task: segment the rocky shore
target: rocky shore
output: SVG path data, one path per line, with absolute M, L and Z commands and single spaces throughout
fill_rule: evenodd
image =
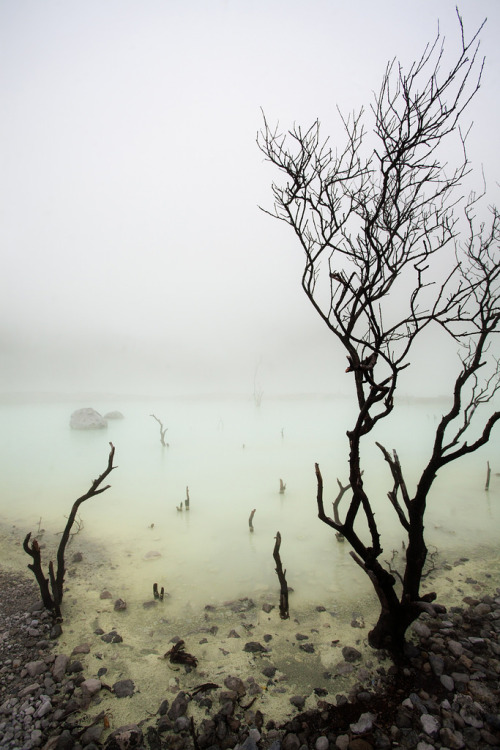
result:
M 414 638 L 408 649 L 408 662 L 403 668 L 377 666 L 370 671 L 358 667 L 356 649 L 344 647 L 343 658 L 357 669 L 358 680 L 347 695 L 327 696 L 316 690 L 316 708 L 304 711 L 305 696 L 295 695 L 289 700 L 296 714 L 291 720 L 280 724 L 259 710 L 259 696 L 274 685 L 278 675 L 269 661 L 263 662 L 262 681 L 227 675 L 217 683 L 203 683 L 190 692 L 181 689 L 180 680 L 173 678 L 167 683 L 164 699 L 155 714 L 118 727 L 104 695 L 116 701 L 126 700 L 138 687 L 126 676 L 111 685 L 106 682 L 106 665 L 95 670 L 95 660 L 89 661 L 92 644 L 82 643 L 69 654 L 61 653 L 51 617 L 41 608 L 35 583 L 12 572 L 0 571 L 0 747 L 6 750 L 81 750 L 140 748 L 183 750 L 259 750 L 336 750 L 374 750 L 399 747 L 421 750 L 500 748 L 500 589 L 490 589 L 490 595 L 464 596 L 463 606 L 453 607 L 439 618 L 422 617 L 414 626 Z M 99 703 L 107 706 L 99 712 Z

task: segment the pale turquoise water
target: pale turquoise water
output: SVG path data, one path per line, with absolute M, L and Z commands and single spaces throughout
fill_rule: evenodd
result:
M 52 531 L 62 530 L 72 503 L 106 467 L 110 440 L 116 445 L 116 469 L 108 479 L 112 488 L 81 506 L 85 538 L 104 545 L 131 589 L 155 578 L 193 604 L 275 589 L 276 581 L 272 553 L 276 531 L 282 534 L 282 560 L 298 600 L 314 602 L 326 595 L 339 600 L 370 589 L 349 555 L 348 545 L 337 544 L 331 531 L 317 519 L 314 462 L 319 461 L 324 478 L 327 509 L 337 493 L 336 477 L 347 482 L 347 438 L 351 408 L 348 401 L 329 399 L 265 400 L 258 409 L 251 400 L 108 401 L 0 405 L 0 520 L 24 531 L 36 531 L 40 517 L 42 527 Z M 449 554 L 482 554 L 497 544 L 500 521 L 500 478 L 492 477 L 490 493 L 483 492 L 487 458 L 500 471 L 499 439 L 495 438 L 484 450 L 444 470 L 431 494 L 427 524 L 428 541 Z M 411 489 L 426 456 L 429 439 L 443 405 L 424 403 L 401 406 L 398 417 L 367 441 L 364 480 L 372 496 L 377 519 L 384 534 L 387 559 L 394 548 L 400 549 L 402 533 L 385 493 L 393 487 L 388 468 L 373 440 L 380 440 L 389 449 L 396 446 Z M 68 428 L 72 410 L 89 405 L 102 412 L 119 408 L 126 419 L 109 422 L 108 430 L 79 432 Z M 154 413 L 168 426 L 168 448 L 161 447 L 158 426 L 149 414 Z M 175 510 L 184 497 L 188 485 L 192 504 L 189 513 Z M 157 551 L 162 556 L 152 562 L 143 560 L 148 551 Z M 249 533 L 248 516 L 255 507 L 254 534 Z M 288 486 L 284 495 L 279 494 L 280 477 Z

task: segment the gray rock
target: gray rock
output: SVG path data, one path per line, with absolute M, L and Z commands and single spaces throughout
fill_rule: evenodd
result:
M 345 661 L 351 663 L 361 659 L 361 652 L 354 648 L 355 647 L 345 646 L 342 650 L 342 654 Z
M 109 420 L 117 420 L 124 419 L 124 414 L 117 410 L 113 410 L 106 413 L 103 418 Z
M 428 639 L 431 635 L 431 631 L 429 627 L 425 623 L 420 621 L 421 620 L 416 620 L 412 625 L 413 631 L 421 638 Z
M 425 733 L 431 737 L 437 736 L 440 726 L 438 721 L 436 717 L 429 714 L 422 714 L 420 717 L 420 722 Z
M 452 639 L 448 640 L 448 649 L 453 656 L 458 657 L 462 654 L 464 649 L 462 644 L 459 642 Z
M 429 652 L 429 661 L 432 670 L 435 675 L 439 677 L 443 674 L 444 670 L 444 659 L 439 655 L 433 652 Z
M 444 686 L 446 690 L 450 691 L 450 692 L 454 690 L 455 686 L 454 680 L 451 676 L 443 674 L 440 678 L 440 683 Z
M 73 674 L 75 673 L 82 672 L 83 670 L 83 666 L 81 662 L 82 661 L 76 660 L 71 662 L 70 662 L 67 667 L 67 673 Z
M 448 728 L 442 728 L 439 734 L 441 742 L 443 743 L 445 747 L 451 750 L 460 750 L 465 747 L 465 743 L 462 735 L 459 731 Z
M 124 679 L 117 682 L 113 684 L 112 688 L 115 694 L 119 698 L 128 697 L 134 694 L 135 686 L 134 682 L 130 679 Z
M 273 678 L 277 671 L 276 667 L 272 666 L 267 666 L 262 670 L 262 674 L 268 678 Z
M 177 695 L 168 711 L 168 716 L 170 720 L 175 722 L 175 720 L 182 716 L 186 714 L 189 701 L 184 691 L 180 691 Z
M 324 736 L 319 736 L 315 743 L 315 750 L 328 750 L 329 746 L 329 742 L 328 738 Z
M 71 414 L 70 421 L 70 425 L 71 429 L 81 430 L 102 429 L 107 427 L 107 421 L 95 409 L 88 407 L 86 408 L 78 409 Z
M 370 712 L 366 712 L 361 714 L 357 722 L 350 724 L 351 731 L 355 734 L 363 734 L 372 730 L 374 720 L 376 719 L 376 715 Z
M 301 695 L 295 695 L 290 698 L 290 703 L 298 709 L 301 710 L 304 708 L 305 702 L 305 697 Z
M 258 642 L 247 642 L 245 645 L 243 650 L 250 653 L 267 652 L 267 650 L 263 645 Z
M 81 738 L 81 741 L 84 747 L 88 747 L 89 743 L 99 743 L 103 730 L 103 726 L 98 724 L 97 724 L 86 729 Z
M 300 644 L 299 649 L 307 653 L 313 653 L 315 652 L 314 645 L 311 643 L 302 643 L 304 644 Z
M 287 733 L 283 739 L 281 744 L 282 750 L 299 750 L 301 745 L 300 741 L 298 737 L 295 733 Z
M 127 603 L 122 599 L 120 598 L 115 601 L 114 606 L 114 611 L 123 611 L 127 609 Z
M 140 748 L 143 743 L 143 737 L 141 729 L 135 724 L 129 724 L 118 728 L 118 729 L 111 733 L 106 742 L 106 750 L 131 750 L 134 748 Z
M 82 643 L 74 648 L 72 652 L 72 655 L 82 654 L 86 654 L 90 653 L 90 644 L 86 643 Z
M 31 661 L 26 664 L 25 667 L 30 677 L 34 677 L 42 674 L 47 670 L 47 665 L 42 661 Z
M 85 680 L 81 683 L 80 688 L 83 694 L 90 697 L 96 694 L 101 690 L 102 684 L 100 680 L 96 678 L 90 678 Z
M 190 721 L 188 717 L 183 715 L 177 718 L 174 723 L 174 732 L 180 732 L 188 730 L 190 726 Z
M 258 748 L 256 740 L 252 737 L 248 736 L 243 743 L 239 746 L 239 750 L 257 750 Z
M 106 634 L 101 636 L 101 640 L 107 643 L 119 643 L 123 642 L 123 638 L 115 631 L 113 630 Z
M 229 676 L 224 679 L 224 684 L 228 689 L 234 691 L 240 698 L 246 694 L 246 690 L 245 686 L 243 682 L 240 678 L 233 676 Z

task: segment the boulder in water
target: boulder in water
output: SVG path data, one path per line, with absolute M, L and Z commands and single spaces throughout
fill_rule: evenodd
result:
M 80 430 L 102 429 L 107 427 L 107 421 L 95 409 L 88 407 L 86 408 L 78 409 L 71 414 L 70 423 L 70 428 Z
M 116 410 L 108 412 L 104 415 L 104 419 L 109 420 L 115 420 L 124 419 L 124 416 L 122 412 Z

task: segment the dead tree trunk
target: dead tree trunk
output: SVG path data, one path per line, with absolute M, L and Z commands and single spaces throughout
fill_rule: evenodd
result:
M 93 481 L 89 490 L 74 502 L 57 551 L 57 571 L 54 571 L 53 561 L 49 561 L 49 580 L 45 577 L 41 562 L 41 552 L 40 547 L 36 539 L 30 544 L 31 532 L 26 535 L 23 544 L 24 551 L 33 558 L 33 562 L 27 566 L 34 574 L 39 586 L 44 606 L 58 617 L 61 616 L 61 604 L 63 597 L 64 576 L 66 571 L 65 566 L 65 551 L 78 510 L 81 504 L 90 498 L 99 494 L 109 489 L 110 485 L 99 487 L 115 467 L 113 463 L 115 448 L 110 442 L 111 449 L 109 454 L 107 468 L 97 479 Z
M 281 536 L 278 530 L 275 540 L 275 544 L 273 552 L 273 556 L 276 563 L 276 571 L 280 585 L 280 593 L 279 610 L 281 619 L 289 619 L 288 588 L 286 577 L 286 570 L 283 570 L 280 555 Z
M 162 446 L 166 447 L 168 445 L 165 441 L 165 436 L 168 429 L 163 426 L 163 424 L 159 418 L 158 418 L 153 414 L 149 415 L 158 422 L 160 429 L 160 439 Z

